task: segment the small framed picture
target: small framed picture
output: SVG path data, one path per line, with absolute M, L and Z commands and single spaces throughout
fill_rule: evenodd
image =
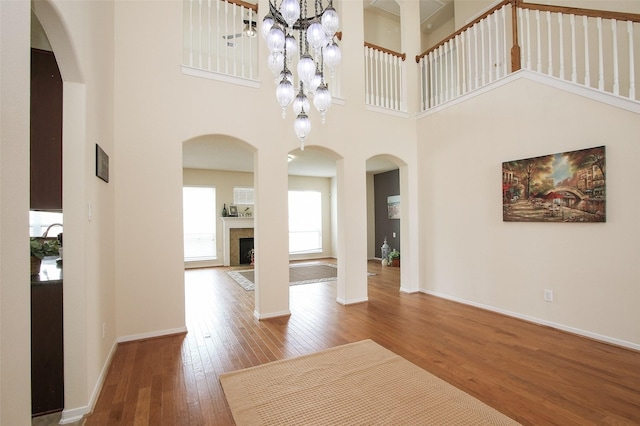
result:
M 237 205 L 229 205 L 229 216 L 232 217 L 238 217 Z
M 106 182 L 109 182 L 109 157 L 100 146 L 96 143 L 96 176 Z

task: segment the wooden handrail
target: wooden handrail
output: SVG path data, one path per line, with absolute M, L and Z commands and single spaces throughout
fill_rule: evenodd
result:
M 627 21 L 640 22 L 640 14 L 635 14 L 601 10 L 587 9 L 559 6 L 545 5 L 533 3 L 521 3 L 517 6 L 524 9 L 547 11 L 554 13 L 572 14 L 582 16 L 607 19 L 613 19 L 621 21 Z
M 420 63 L 420 59 L 432 52 L 449 41 L 473 26 L 504 6 L 504 5 L 509 4 L 516 0 L 504 0 L 468 24 L 461 28 L 457 31 L 444 39 L 423 53 L 416 56 L 416 63 Z
M 401 58 L 403 62 L 404 61 L 406 60 L 406 53 L 399 53 L 379 46 L 366 42 L 364 42 L 365 47 L 367 47 L 395 56 Z
M 250 3 L 240 0 L 220 0 L 229 3 L 249 9 L 252 9 L 256 14 L 258 11 L 258 4 L 254 4 Z
M 546 5 L 534 3 L 526 3 L 521 0 L 504 0 L 485 13 L 435 45 L 423 53 L 416 56 L 416 62 L 419 63 L 420 59 L 427 55 L 487 17 L 505 5 L 511 3 L 514 7 L 513 14 L 515 18 L 515 9 L 519 8 L 532 10 L 547 11 L 554 13 L 571 14 L 581 16 L 625 21 L 640 22 L 640 14 L 636 14 L 592 9 L 588 9 L 559 6 Z M 516 37 L 516 31 L 514 28 L 514 51 L 519 49 Z

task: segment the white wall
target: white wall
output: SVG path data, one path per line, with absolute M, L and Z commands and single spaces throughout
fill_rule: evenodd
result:
M 0 70 L 0 425 L 27 425 L 30 418 L 31 409 L 30 384 L 30 297 L 28 227 L 29 193 L 29 120 L 30 44 L 29 29 L 30 3 L 25 2 L 0 2 L 0 51 L 2 55 Z
M 401 53 L 401 45 L 400 18 L 390 13 L 374 8 L 368 8 L 364 14 L 364 41 L 388 49 Z
M 555 89 L 525 78 L 517 78 L 508 84 L 419 119 L 419 156 L 422 163 L 420 183 L 425 204 L 420 216 L 423 252 L 428 254 L 422 266 L 425 278 L 420 287 L 425 291 L 529 318 L 599 338 L 640 348 L 640 318 L 638 314 L 640 267 L 638 262 L 640 225 L 637 219 L 640 203 L 635 195 L 640 173 L 637 163 L 640 158 L 640 118 L 637 114 Z M 503 223 L 500 189 L 502 162 L 592 147 L 606 145 L 607 177 L 607 223 Z M 556 295 L 553 303 L 543 301 L 543 289 L 552 289 Z

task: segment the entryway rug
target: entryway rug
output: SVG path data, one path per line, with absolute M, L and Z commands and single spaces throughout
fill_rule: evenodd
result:
M 329 263 L 305 263 L 303 264 L 292 264 L 289 269 L 290 285 L 296 285 L 332 281 L 337 280 L 337 265 Z M 246 290 L 254 290 L 254 269 L 228 271 L 227 273 L 240 285 Z
M 281 360 L 233 372 L 221 374 L 219 378 L 235 421 L 237 425 L 463 425 L 517 425 L 518 423 L 473 397 L 370 340 L 365 340 L 288 360 Z

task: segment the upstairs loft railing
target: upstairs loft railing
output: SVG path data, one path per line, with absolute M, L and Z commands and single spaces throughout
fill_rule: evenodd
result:
M 216 74 L 215 78 L 225 80 L 227 76 L 243 79 L 257 80 L 260 61 L 266 66 L 268 58 L 260 58 L 258 54 L 258 40 L 247 36 L 248 24 L 257 32 L 261 31 L 257 19 L 258 6 L 239 0 L 183 0 L 184 31 L 183 65 L 193 70 L 204 71 Z M 405 92 L 405 64 L 406 54 L 402 54 L 365 42 L 365 59 L 366 105 L 397 111 L 406 111 Z M 339 67 L 327 77 L 329 89 L 334 97 L 340 97 L 340 74 Z M 337 36 L 341 40 L 341 32 Z
M 635 101 L 639 100 L 635 85 L 638 78 L 638 47 L 640 43 L 640 15 L 613 12 L 525 3 L 520 0 L 505 0 L 449 37 L 415 58 L 420 67 L 421 83 L 421 110 L 427 110 L 478 88 L 521 68 L 527 69 Z M 511 58 L 510 70 L 506 59 Z
M 365 62 L 365 103 L 368 105 L 398 111 L 406 112 L 406 108 L 405 95 L 406 91 L 405 82 L 405 66 L 406 54 L 399 53 L 365 42 L 364 50 Z
M 191 68 L 244 79 L 258 80 L 258 34 L 250 31 L 258 31 L 257 20 L 257 4 L 246 3 L 240 0 L 183 0 L 183 65 Z
M 415 58 L 420 68 L 421 89 L 420 106 L 423 111 L 465 94 L 507 75 L 508 71 L 507 61 L 510 56 L 510 45 L 507 12 L 510 2 L 505 0 L 472 22 L 422 54 Z

